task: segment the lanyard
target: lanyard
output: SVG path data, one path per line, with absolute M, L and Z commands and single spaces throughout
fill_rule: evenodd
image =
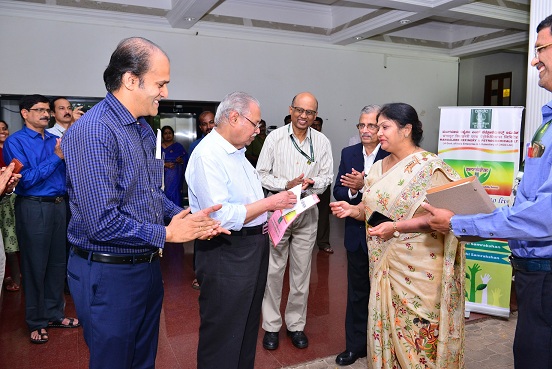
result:
M 541 141 L 542 137 L 546 132 L 552 122 L 552 120 L 549 120 L 549 121 L 541 126 L 535 133 L 531 142 L 533 143 Z
M 310 148 L 311 155 L 309 156 L 300 148 L 296 142 L 293 137 L 293 135 L 290 135 L 291 140 L 294 146 L 298 151 L 300 153 L 307 159 L 307 164 L 310 165 L 313 161 L 314 163 L 314 154 L 312 142 L 312 139 L 309 138 Z

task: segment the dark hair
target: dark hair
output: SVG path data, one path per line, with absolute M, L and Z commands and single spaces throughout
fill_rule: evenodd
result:
M 552 35 L 552 15 L 550 15 L 538 24 L 536 31 L 537 31 L 538 34 L 542 29 L 547 28 L 551 28 L 550 32 Z
M 111 56 L 109 64 L 104 72 L 103 77 L 107 91 L 112 92 L 116 91 L 121 87 L 122 81 L 122 77 L 126 72 L 130 72 L 139 78 L 139 87 L 143 86 L 143 77 L 150 69 L 150 60 L 153 53 L 160 50 L 168 59 L 167 54 L 158 46 L 154 43 L 144 38 L 138 37 L 131 37 L 123 40 L 119 43 L 116 49 Z
M 315 121 L 317 121 L 321 124 L 319 125 L 323 125 L 323 120 L 322 118 L 317 116 L 315 119 Z
M 52 99 L 49 104 L 50 105 L 50 109 L 55 112 L 55 102 L 62 99 L 69 100 L 65 97 L 63 96 L 59 96 Z
M 22 97 L 19 103 L 19 108 L 20 114 L 22 109 L 28 110 L 32 108 L 35 104 L 40 103 L 45 103 L 49 104 L 50 102 L 45 96 L 37 94 L 32 94 L 34 95 L 27 95 Z
M 284 123 L 287 124 L 289 120 L 290 122 L 291 120 L 291 115 L 288 115 L 284 117 Z
M 423 133 L 422 124 L 419 120 L 417 112 L 411 105 L 404 103 L 391 103 L 383 105 L 383 106 L 377 116 L 377 121 L 381 115 L 399 124 L 400 128 L 404 128 L 408 124 L 412 124 L 412 141 L 418 147 L 423 138 Z
M 0 120 L 0 123 L 4 123 L 5 124 L 7 129 L 9 129 L 8 123 L 6 121 L 2 120 Z
M 165 130 L 168 129 L 172 132 L 173 136 L 174 135 L 174 131 L 172 127 L 167 125 L 165 127 L 164 125 L 161 129 L 161 133 L 164 134 Z

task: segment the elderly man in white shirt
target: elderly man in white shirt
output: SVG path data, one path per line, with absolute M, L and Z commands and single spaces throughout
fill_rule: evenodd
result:
M 221 221 L 221 226 L 231 231 L 231 235 L 220 235 L 210 240 L 197 241 L 196 274 L 201 287 L 199 301 L 201 318 L 197 359 L 197 368 L 254 368 L 254 363 L 262 300 L 267 278 L 269 244 L 267 230 L 267 212 L 292 207 L 298 200 L 292 192 L 284 191 L 265 199 L 257 172 L 245 157 L 245 149 L 259 132 L 261 117 L 260 104 L 254 97 L 242 92 L 235 92 L 226 96 L 218 107 L 215 118 L 217 127 L 199 143 L 191 155 L 186 172 L 191 209 L 195 212 L 211 204 L 223 204 L 222 209 L 213 214 L 212 218 Z
M 292 122 L 270 133 L 266 139 L 258 161 L 257 168 L 264 188 L 274 193 L 301 185 L 304 194 L 321 194 L 333 179 L 333 161 L 330 142 L 324 134 L 310 128 L 317 115 L 318 101 L 311 93 L 306 92 L 295 95 L 289 108 Z M 312 251 L 316 240 L 318 216 L 318 208 L 314 206 L 299 215 L 287 229 L 279 243 L 270 248 L 270 259 L 267 285 L 262 307 L 264 336 L 263 347 L 268 350 L 278 349 L 279 341 L 279 331 L 282 325 L 282 319 L 280 311 L 281 294 L 284 274 L 289 254 L 290 291 L 285 314 L 287 332 L 294 346 L 301 349 L 308 347 L 308 339 L 304 332 L 305 327 L 311 268 Z

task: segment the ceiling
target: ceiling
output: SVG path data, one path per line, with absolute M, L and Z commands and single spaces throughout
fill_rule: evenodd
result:
M 87 17 L 105 22 L 125 22 L 177 29 L 204 34 L 280 40 L 284 42 L 304 42 L 328 45 L 352 45 L 356 47 L 416 50 L 442 54 L 454 57 L 463 57 L 471 55 L 506 50 L 527 53 L 530 0 L 358 0 L 106 0 L 0 0 L 0 10 L 19 14 L 23 12 L 35 12 L 45 17 L 57 15 Z

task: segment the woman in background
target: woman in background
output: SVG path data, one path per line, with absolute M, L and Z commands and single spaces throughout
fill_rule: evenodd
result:
M 366 179 L 363 201 L 355 206 L 341 201 L 330 204 L 333 213 L 340 218 L 351 216 L 358 220 L 368 219 L 374 211 L 378 211 L 392 220 L 367 229 L 369 268 L 371 289 L 369 301 L 368 334 L 368 368 L 421 368 L 458 369 L 464 367 L 464 271 L 465 259 L 464 250 L 452 233 L 445 235 L 432 231 L 427 224 L 427 212 L 420 206 L 425 199 L 426 190 L 458 179 L 458 174 L 434 154 L 426 151 L 419 147 L 423 135 L 422 125 L 414 108 L 407 104 L 394 103 L 384 105 L 377 117 L 378 135 L 382 148 L 391 154 L 373 165 Z
M 185 148 L 179 143 L 174 141 L 174 131 L 172 127 L 168 126 L 164 126 L 161 130 L 163 139 L 162 144 L 162 150 L 164 161 L 164 191 L 166 196 L 174 203 L 179 206 L 182 206 L 182 192 L 184 180 L 184 172 L 188 157 Z
M 19 248 L 15 230 L 15 220 L 14 205 L 16 194 L 10 196 L 6 196 L 0 200 L 0 230 L 1 232 L 7 259 L 7 264 L 9 268 L 10 274 L 6 274 L 5 283 L 5 287 L 7 291 L 15 292 L 20 290 L 21 279 L 20 276 L 20 269 L 18 256 Z M 0 119 L 0 167 L 5 167 L 8 163 L 4 163 L 2 150 L 5 141 L 9 134 L 8 124 L 4 121 Z

